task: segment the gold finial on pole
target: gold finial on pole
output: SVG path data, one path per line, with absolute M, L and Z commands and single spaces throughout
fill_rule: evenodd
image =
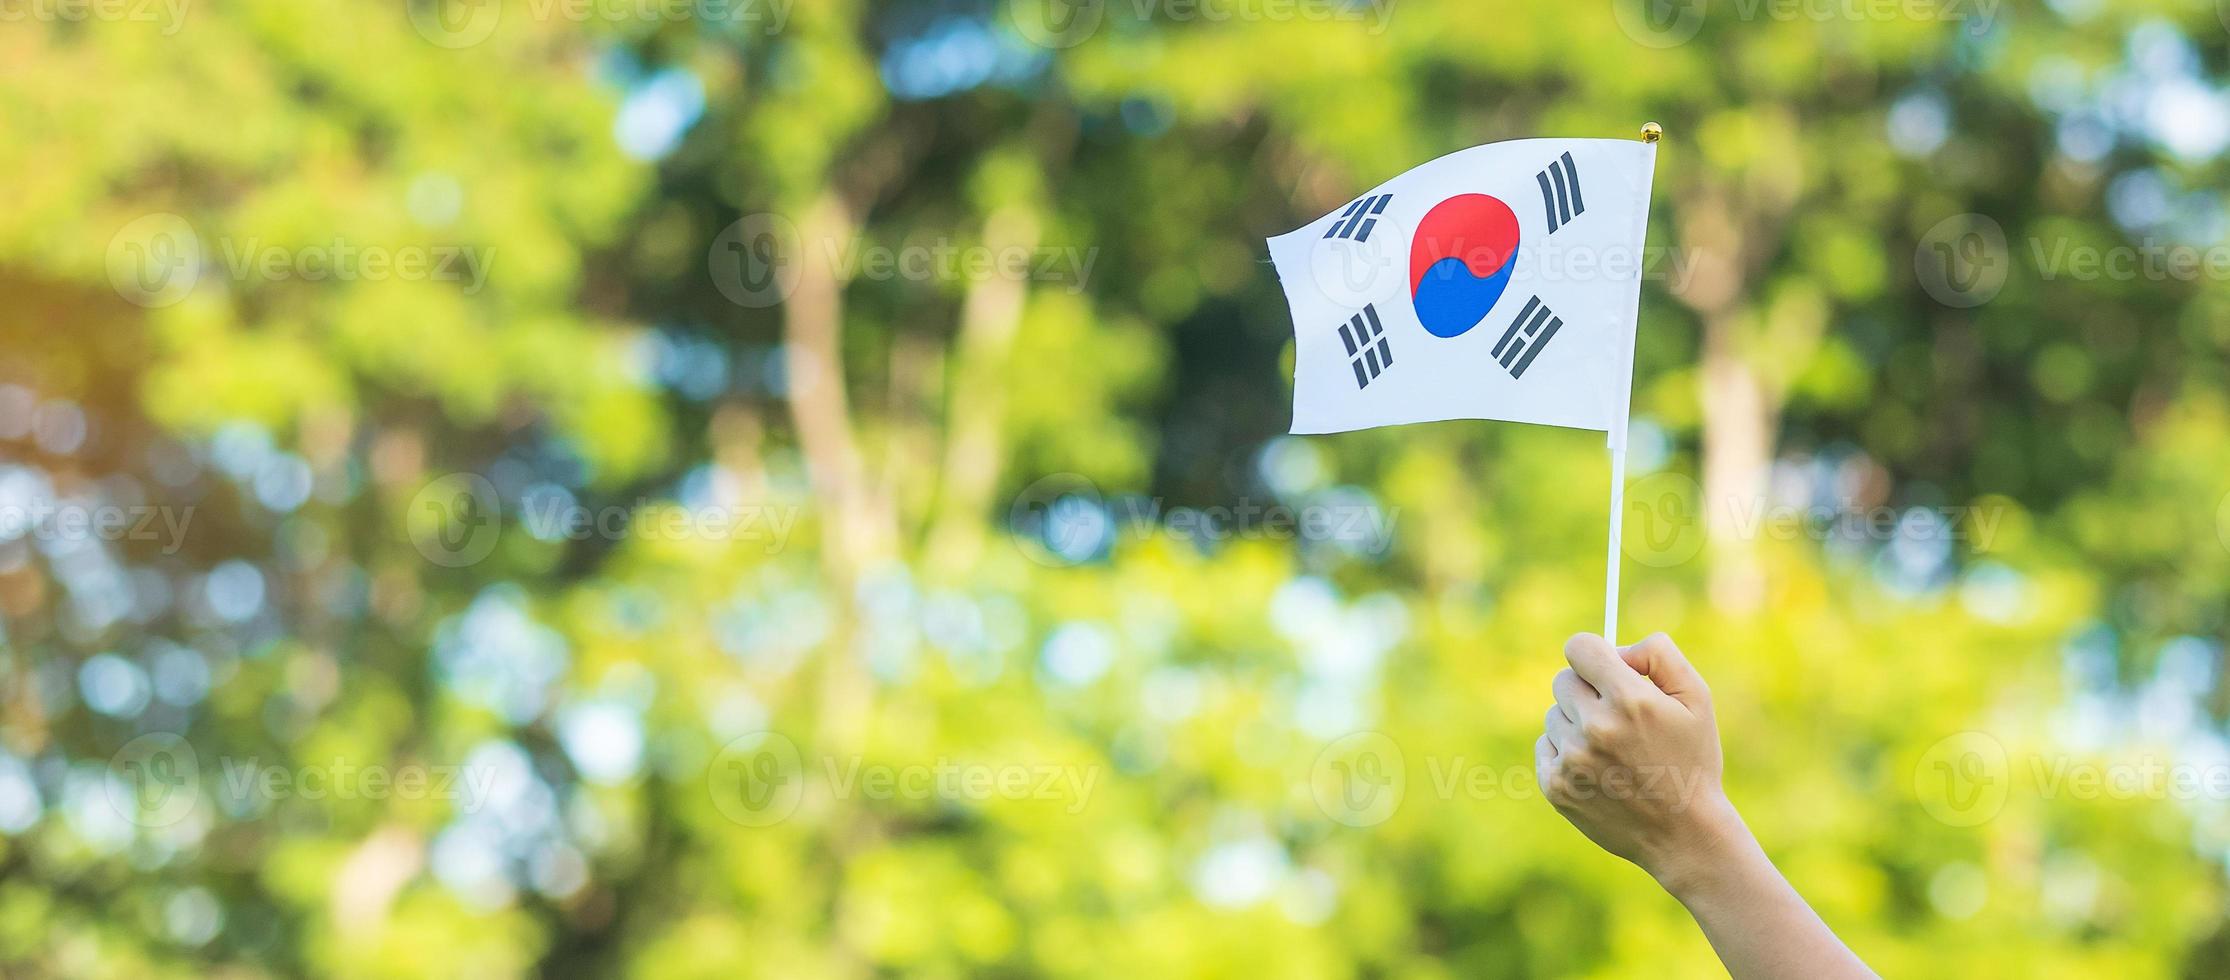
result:
M 1643 142 L 1653 144 L 1660 141 L 1663 131 L 1661 126 L 1655 121 L 1645 122 L 1641 129 L 1640 137 Z

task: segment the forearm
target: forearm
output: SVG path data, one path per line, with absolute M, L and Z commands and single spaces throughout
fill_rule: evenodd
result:
M 1877 977 L 1843 943 L 1784 878 L 1740 821 L 1729 813 L 1733 825 L 1717 835 L 1716 845 L 1679 871 L 1660 878 L 1661 883 L 1690 911 L 1734 980 L 1805 980 Z

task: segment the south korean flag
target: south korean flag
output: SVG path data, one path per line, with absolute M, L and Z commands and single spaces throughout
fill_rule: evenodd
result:
M 1355 198 L 1312 223 L 1267 243 L 1293 315 L 1296 343 L 1293 432 L 1318 433 L 1448 419 L 1508 420 L 1607 431 L 1618 449 L 1623 445 L 1655 143 L 1609 139 L 1528 139 L 1475 147 L 1426 163 Z

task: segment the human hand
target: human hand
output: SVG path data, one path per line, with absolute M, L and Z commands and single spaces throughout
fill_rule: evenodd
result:
M 1556 702 L 1545 715 L 1545 731 L 1536 744 L 1536 775 L 1545 797 L 1580 831 L 1603 849 L 1637 864 L 1677 894 L 1679 883 L 1706 868 L 1749 834 L 1722 791 L 1722 754 L 1708 686 L 1663 632 L 1621 650 L 1597 634 L 1573 635 L 1564 648 L 1570 667 L 1558 673 L 1551 684 Z

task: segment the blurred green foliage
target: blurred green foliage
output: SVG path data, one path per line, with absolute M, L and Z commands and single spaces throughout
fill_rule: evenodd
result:
M 1529 758 L 1563 637 L 1597 621 L 1605 470 L 1596 435 L 1453 423 L 1296 441 L 1284 431 L 1291 327 L 1260 244 L 1420 161 L 1479 142 L 1539 135 L 1629 137 L 1645 118 L 1665 123 L 1652 234 L 1670 263 L 1646 285 L 1636 385 L 1641 477 L 1717 499 L 1888 512 L 1895 534 L 1775 533 L 1719 515 L 1688 554 L 1630 549 L 1624 621 L 1677 636 L 1716 689 L 1734 800 L 1796 885 L 1885 976 L 2218 976 L 2230 968 L 2223 881 L 2230 817 L 2223 794 L 2081 792 L 2056 772 L 2145 761 L 2223 767 L 2222 609 L 2230 589 L 2230 294 L 2222 280 L 2072 275 L 2054 249 L 2222 244 L 2226 23 L 2193 4 L 1579 4 L 759 0 L 727 4 L 276 0 L 115 8 L 87 19 L 31 3 L 0 29 L 0 504 L 156 509 L 185 524 L 174 536 L 89 539 L 9 524 L 0 554 L 0 971 L 12 976 L 1717 976 L 1718 966 L 1679 908 L 1637 871 L 1594 850 L 1532 791 Z M 1368 731 L 1393 745 L 1399 807 L 1368 821 L 1318 795 L 1343 738 Z M 1189 515 L 1249 502 L 1370 517 L 1390 535 L 1186 534 Z M 1058 776 L 1053 793 L 872 793 L 843 774 L 953 765 Z M 2002 288 L 1943 293 L 1933 229 L 1970 214 L 2002 229 Z M 2003 809 L 1974 813 L 1933 783 L 1940 745 L 1966 731 L 2003 751 Z M 197 761 L 182 816 L 151 820 L 133 746 L 178 735 Z M 458 562 L 435 525 L 461 474 L 486 480 L 496 533 L 485 556 Z M 946 251 L 1043 258 L 1028 276 L 874 271 L 860 256 Z M 361 798 L 312 789 L 371 766 L 455 783 Z M 569 536 L 536 516 L 567 505 L 638 510 L 624 532 Z M 731 536 L 641 530 L 710 507 L 769 521 Z M 750 252 L 771 227 L 783 286 L 755 293 Z M 370 275 L 367 254 L 424 257 L 448 271 Z

